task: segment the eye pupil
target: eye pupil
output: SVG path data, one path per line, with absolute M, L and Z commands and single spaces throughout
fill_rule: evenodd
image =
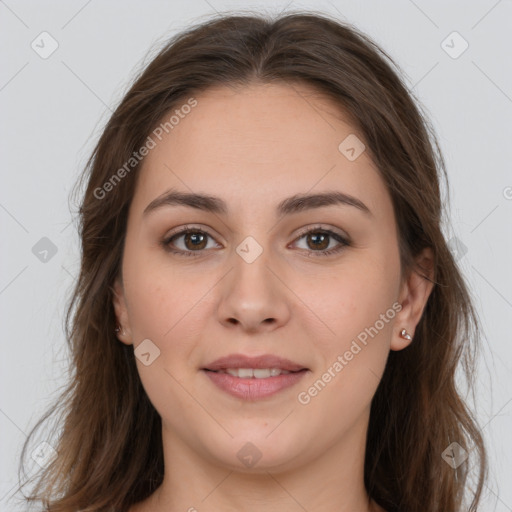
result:
M 192 245 L 193 249 L 201 249 L 205 247 L 199 245 L 202 243 L 205 243 L 206 238 L 204 234 L 200 233 L 189 233 L 185 235 L 185 244 L 189 249 L 188 242 L 192 241 Z
M 313 247 L 317 249 L 322 249 L 322 250 L 328 247 L 329 243 L 325 244 L 325 241 L 328 240 L 329 235 L 324 233 L 319 233 L 321 234 L 310 234 L 309 237 L 310 237 L 316 241 L 317 241 L 320 236 L 322 239 L 320 244 L 314 243 Z

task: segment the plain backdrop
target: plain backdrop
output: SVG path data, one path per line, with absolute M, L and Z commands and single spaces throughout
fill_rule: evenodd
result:
M 512 338 L 509 331 L 512 312 L 512 171 L 512 0 L 451 1 L 401 0 L 287 2 L 227 2 L 222 0 L 156 1 L 37 1 L 1 0 L 0 5 L 0 136 L 1 158 L 0 217 L 2 249 L 0 271 L 1 350 L 0 437 L 0 509 L 4 512 L 24 510 L 8 498 L 16 484 L 19 453 L 28 432 L 65 382 L 67 357 L 62 318 L 79 265 L 79 243 L 68 195 L 106 121 L 136 74 L 168 37 L 218 12 L 252 10 L 277 13 L 283 10 L 317 10 L 355 25 L 381 45 L 401 67 L 408 85 L 427 112 L 438 135 L 447 164 L 451 194 L 450 225 L 445 230 L 473 294 L 485 335 L 478 376 L 477 398 L 474 410 L 488 445 L 490 460 L 490 476 L 481 510 L 512 511 L 512 416 Z

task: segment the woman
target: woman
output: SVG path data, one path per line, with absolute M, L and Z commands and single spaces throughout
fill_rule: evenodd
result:
M 443 237 L 439 181 L 446 173 L 435 135 L 385 53 L 357 29 L 314 13 L 293 13 L 271 20 L 258 16 L 222 16 L 175 36 L 145 69 L 113 113 L 88 163 L 87 184 L 80 210 L 81 271 L 67 317 L 74 372 L 69 387 L 50 413 L 60 409 L 64 416 L 54 458 L 45 467 L 29 500 L 42 501 L 51 512 L 116 510 L 132 512 L 193 510 L 436 511 L 477 510 L 487 466 L 482 436 L 455 385 L 455 372 L 462 361 L 470 379 L 478 325 L 467 288 Z M 475 485 L 471 488 L 469 466 L 475 468 Z

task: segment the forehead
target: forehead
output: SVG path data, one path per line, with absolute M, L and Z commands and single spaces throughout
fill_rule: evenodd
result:
M 191 99 L 185 98 L 163 117 L 163 122 L 168 121 L 173 113 L 177 114 L 158 138 L 151 135 L 156 144 L 143 161 L 132 207 L 141 211 L 150 201 L 171 187 L 188 192 L 201 192 L 224 197 L 227 203 L 242 207 L 250 199 L 255 204 L 277 203 L 280 198 L 316 190 L 337 189 L 359 197 L 371 208 L 380 201 L 389 202 L 386 189 L 378 171 L 365 150 L 355 160 L 351 160 L 339 149 L 344 140 L 364 142 L 363 137 L 337 104 L 308 86 L 293 84 L 258 84 L 235 89 L 223 86 L 209 89 L 193 96 L 197 103 L 193 108 L 179 109 Z

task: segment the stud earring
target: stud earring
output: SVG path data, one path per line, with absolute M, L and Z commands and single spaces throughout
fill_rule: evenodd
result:
M 118 324 L 115 329 L 115 333 L 118 334 L 119 334 L 120 330 L 122 335 L 123 333 L 124 335 L 124 329 L 121 330 L 121 328 Z
M 405 339 L 409 341 L 412 339 L 411 335 L 405 330 L 407 329 L 402 329 L 400 333 L 400 336 Z

